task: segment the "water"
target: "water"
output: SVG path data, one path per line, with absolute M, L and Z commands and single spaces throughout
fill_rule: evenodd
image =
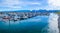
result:
M 10 25 L 9 25 L 9 22 L 7 22 L 5 23 L 5 22 L 0 22 L 0 33 L 55 33 L 54 31 L 56 30 L 57 32 L 56 33 L 60 33 L 58 32 L 58 24 L 57 24 L 57 20 L 58 18 L 55 19 L 55 20 L 54 19 L 52 15 L 55 15 L 55 14 L 51 14 L 50 16 L 37 16 L 26 20 L 18 21 L 18 22 L 10 22 Z M 55 28 L 55 25 L 53 25 L 53 26 L 52 25 L 53 23 L 51 23 L 55 21 L 56 24 L 57 24 L 56 29 L 54 30 L 53 27 Z M 52 17 L 53 21 L 51 20 Z M 51 31 L 51 29 L 53 30 Z M 56 16 L 57 16 L 57 15 Z M 51 17 L 51 18 L 50 17 Z M 52 22 L 51 22 L 52 21 Z M 52 26 L 52 27 L 51 27 Z M 52 32 L 53 31 L 53 32 Z

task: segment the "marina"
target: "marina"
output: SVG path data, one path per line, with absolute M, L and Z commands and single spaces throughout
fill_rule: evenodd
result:
M 40 16 L 44 15 L 49 16 L 49 13 L 47 12 L 43 13 L 45 12 L 40 13 L 42 12 L 0 12 L 0 21 L 6 21 L 4 22 L 9 21 L 14 21 L 15 22 L 19 20 L 23 20 L 37 16 Z
M 0 33 L 49 33 L 53 32 L 54 33 L 59 33 L 59 31 L 60 31 L 58 27 L 59 25 L 58 24 L 58 20 L 59 16 L 58 15 L 59 13 L 55 11 L 56 12 L 50 11 L 45 11 L 47 12 L 43 11 L 36 11 L 32 12 L 34 11 L 31 11 L 27 12 L 29 11 L 25 12 L 21 11 L 22 12 L 18 11 L 20 12 L 16 11 L 17 12 L 13 11 L 8 11 L 6 12 L 0 12 L 0 27 L 1 25 L 0 29 Z M 56 26 L 55 27 L 55 25 L 56 25 Z M 3 32 L 3 31 L 4 31 L 5 32 Z

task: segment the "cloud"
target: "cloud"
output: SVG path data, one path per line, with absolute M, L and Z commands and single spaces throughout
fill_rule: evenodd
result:
M 50 0 L 48 1 L 49 3 L 50 4 L 54 6 L 59 6 L 60 8 L 60 0 Z
M 60 0 L 48 0 L 48 5 L 49 3 L 48 8 L 51 7 L 51 9 L 60 10 Z
M 17 9 L 21 9 L 19 10 L 24 9 L 38 9 L 42 7 L 46 6 L 47 3 L 45 1 L 41 0 L 6 0 L 2 1 L 0 5 L 0 9 L 11 9 L 9 10 Z M 44 4 L 44 2 L 45 2 L 45 3 Z
M 47 10 L 52 9 L 60 9 L 60 1 L 58 0 L 0 0 L 0 10 L 27 10 L 27 9 L 31 10 L 36 9 L 34 10 L 39 9 L 49 9 Z

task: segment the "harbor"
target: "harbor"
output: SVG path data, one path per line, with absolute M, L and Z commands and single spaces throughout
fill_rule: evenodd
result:
M 5 22 L 10 21 L 14 21 L 15 22 L 19 20 L 19 21 L 22 20 L 28 19 L 36 16 L 43 16 L 41 15 L 49 16 L 49 13 L 47 12 L 43 13 L 45 12 L 40 13 L 42 12 L 0 12 L 0 21 L 4 21 Z
M 0 27 L 1 25 L 0 29 L 0 33 L 51 33 L 51 32 L 55 33 L 59 33 L 59 31 L 60 31 L 58 27 L 59 26 L 58 22 L 59 24 L 58 18 L 59 20 L 58 14 L 60 13 L 56 12 L 48 12 L 50 11 L 46 12 L 39 12 L 41 11 L 37 12 L 39 11 L 31 12 L 33 11 L 29 12 L 21 12 L 15 11 L 17 12 L 13 11 L 11 12 L 0 12 Z M 56 26 L 55 27 L 55 25 L 56 25 Z M 3 32 L 3 31 L 4 31 L 5 32 Z

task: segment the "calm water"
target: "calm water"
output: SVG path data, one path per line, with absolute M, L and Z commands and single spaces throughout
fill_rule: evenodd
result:
M 1 22 L 0 20 L 0 33 L 42 33 L 42 29 L 44 29 L 47 25 L 48 27 L 48 18 L 50 17 L 46 16 L 37 16 L 29 19 L 16 22 L 10 22 L 10 26 L 8 22 L 4 23 L 6 22 Z M 46 33 L 47 33 L 47 32 L 46 31 Z

